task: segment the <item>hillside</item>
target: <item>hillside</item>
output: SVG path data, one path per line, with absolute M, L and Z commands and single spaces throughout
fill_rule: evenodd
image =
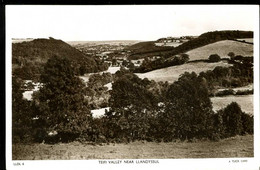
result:
M 206 45 L 202 47 L 197 48 L 187 52 L 186 54 L 188 54 L 191 62 L 193 60 L 207 59 L 212 54 L 218 54 L 221 58 L 228 57 L 227 53 L 228 54 L 230 52 L 234 52 L 236 56 L 237 55 L 248 56 L 253 56 L 253 46 L 254 45 L 241 42 L 229 40 L 222 40 L 224 41 L 220 41 Z
M 163 50 L 161 49 L 157 49 L 155 50 L 153 46 L 155 46 L 154 42 L 147 42 L 146 43 L 144 47 L 143 48 L 140 44 L 136 44 L 130 47 L 129 49 L 136 47 L 137 48 L 137 52 L 133 50 L 132 49 L 132 53 L 129 58 L 133 58 L 134 56 L 138 58 L 144 58 L 148 56 L 154 56 L 158 55 L 165 59 L 169 58 L 176 55 L 189 52 L 191 50 L 208 45 L 214 43 L 225 40 L 232 40 L 248 38 L 253 38 L 253 32 L 251 31 L 215 31 L 213 32 L 209 32 L 202 34 L 198 37 L 184 43 L 176 47 L 171 47 L 172 49 Z M 142 70 L 151 70 L 151 68 L 147 68 L 145 67 L 150 67 L 150 65 L 155 65 L 159 61 L 155 60 L 147 66 L 141 64 Z M 143 50 L 144 49 L 138 50 L 137 46 L 139 45 L 141 49 L 142 48 L 146 49 L 150 49 L 149 53 L 142 52 Z M 152 70 L 156 70 L 157 69 L 162 68 L 161 65 L 165 65 L 163 63 L 158 67 L 153 67 Z M 169 47 L 163 47 L 166 48 L 171 48 Z M 144 44 L 145 42 L 141 42 Z M 234 50 L 235 54 L 237 54 Z M 135 71 L 133 72 L 137 72 L 139 71 Z M 245 42 L 243 45 L 246 44 Z M 194 58 L 198 58 L 198 55 L 197 57 Z M 248 44 L 251 45 L 253 44 Z M 161 46 L 156 46 L 159 47 Z M 227 54 L 226 52 L 225 55 Z M 166 67 L 169 65 L 165 66 Z
M 209 32 L 202 34 L 198 37 L 184 43 L 175 48 L 173 47 L 169 47 L 157 46 L 155 45 L 156 41 L 142 42 L 133 45 L 129 47 L 128 46 L 128 50 L 132 50 L 131 51 L 130 59 L 135 58 L 143 58 L 147 56 L 148 55 L 160 55 L 166 58 L 170 57 L 177 54 L 184 53 L 193 49 L 200 47 L 223 40 L 231 40 L 249 38 L 253 38 L 253 32 L 251 31 L 236 31 L 229 30 L 225 31 L 217 31 Z
M 49 58 L 55 55 L 69 58 L 73 62 L 76 69 L 81 67 L 82 71 L 84 66 L 85 72 L 95 72 L 101 70 L 100 65 L 97 64 L 97 60 L 85 55 L 73 47 L 66 43 L 61 40 L 57 40 L 52 38 L 48 39 L 36 39 L 32 41 L 19 43 L 12 43 L 12 54 L 13 74 L 23 79 L 32 79 L 36 77 L 40 74 L 43 64 L 46 63 Z
M 216 67 L 219 66 L 227 67 L 230 66 L 230 65 L 222 61 L 221 62 L 215 63 L 195 62 L 197 63 L 188 63 L 181 65 L 177 66 L 173 66 L 160 69 L 159 69 L 145 73 L 136 73 L 137 76 L 141 78 L 147 78 L 151 80 L 160 81 L 164 81 L 173 82 L 177 80 L 178 80 L 179 76 L 185 72 L 194 72 L 198 74 L 199 73 L 203 71 L 212 70 Z
M 150 41 L 146 42 L 140 42 L 126 48 L 126 49 L 131 51 L 131 56 L 130 54 L 129 59 L 136 59 L 143 58 L 147 56 L 159 55 L 161 52 L 170 51 L 174 49 L 174 47 L 170 47 L 158 46 L 155 45 L 155 41 Z

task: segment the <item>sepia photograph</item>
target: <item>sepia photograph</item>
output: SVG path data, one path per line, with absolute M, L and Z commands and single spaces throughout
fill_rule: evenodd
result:
M 6 10 L 6 36 L 7 120 L 7 164 L 10 169 L 34 169 L 44 165 L 58 169 L 84 169 L 96 167 L 97 169 L 138 168 L 150 167 L 156 169 L 163 167 L 168 170 L 174 166 L 185 169 L 206 168 L 221 169 L 259 169 L 259 52 L 259 6 L 255 5 L 111 5 L 82 5 L 78 6 L 60 5 L 7 5 Z M 219 164 L 215 168 L 212 163 Z

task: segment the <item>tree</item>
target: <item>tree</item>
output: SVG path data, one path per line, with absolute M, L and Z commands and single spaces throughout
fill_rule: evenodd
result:
M 196 138 L 200 139 L 204 137 L 208 139 L 211 135 L 212 125 L 211 116 L 213 112 L 212 109 L 212 105 L 209 97 L 208 90 L 204 81 L 193 72 L 189 73 L 186 72 L 175 82 L 170 86 L 167 92 L 166 99 L 166 106 L 165 112 L 162 116 L 162 123 L 164 127 L 163 133 L 166 140 L 179 139 L 183 139 L 181 140 Z
M 53 131 L 57 131 L 59 136 L 63 141 L 67 141 L 72 140 L 78 137 L 83 134 L 87 130 L 89 126 L 89 122 L 91 118 L 91 114 L 84 99 L 85 91 L 85 86 L 81 79 L 75 76 L 75 71 L 72 66 L 71 62 L 66 58 L 54 56 L 48 60 L 44 67 L 44 71 L 40 79 L 43 86 L 40 90 L 37 99 L 39 103 L 38 105 L 39 117 L 38 121 L 41 122 L 41 128 L 45 129 L 46 132 Z
M 235 102 L 231 102 L 223 111 L 223 116 L 222 114 L 223 119 L 223 123 L 225 127 L 225 134 L 229 136 L 241 135 L 240 134 L 242 133 L 243 129 L 242 114 L 243 114 L 241 109 L 239 105 Z
M 233 52 L 229 52 L 228 55 L 229 56 L 231 60 L 233 60 L 235 56 L 235 53 Z
M 32 119 L 33 118 L 30 109 L 30 102 L 23 99 L 23 95 L 22 95 L 24 87 L 23 86 L 23 80 L 14 76 L 12 78 L 12 134 L 13 142 L 21 142 L 28 141 L 30 138 L 30 134 Z
M 221 59 L 219 55 L 217 54 L 213 54 L 209 56 L 209 62 L 219 62 Z
M 111 95 L 110 101 L 109 101 L 111 108 L 110 112 L 106 113 L 106 117 L 108 118 L 110 132 L 107 134 L 113 134 L 109 138 L 116 138 L 120 140 L 125 140 L 130 141 L 140 139 L 144 140 L 146 138 L 148 131 L 150 127 L 149 122 L 149 118 L 152 114 L 152 112 L 157 103 L 155 98 L 152 93 L 148 91 L 145 87 L 144 83 L 142 80 L 132 73 L 123 70 L 116 73 L 116 79 L 113 85 L 113 89 Z M 121 73 L 123 71 L 126 73 Z

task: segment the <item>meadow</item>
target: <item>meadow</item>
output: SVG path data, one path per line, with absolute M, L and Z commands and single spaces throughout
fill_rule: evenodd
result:
M 162 81 L 174 82 L 174 81 L 178 80 L 179 76 L 185 72 L 194 72 L 198 74 L 203 71 L 212 70 L 216 67 L 219 66 L 226 67 L 230 66 L 229 64 L 223 61 L 216 63 L 194 62 L 195 63 L 188 63 L 181 65 L 168 67 L 160 69 L 159 69 L 145 73 L 136 73 L 137 76 L 141 78 L 148 78 L 149 80 Z
M 159 159 L 194 158 L 219 158 L 242 157 L 254 157 L 253 144 L 253 135 L 246 135 L 244 136 L 237 136 L 220 140 L 216 142 L 207 140 L 203 141 L 186 142 L 180 141 L 166 143 L 161 141 L 161 143 L 140 141 L 130 143 L 126 144 L 122 143 L 118 144 L 95 144 L 74 142 L 70 143 L 60 143 L 51 145 L 49 144 L 13 144 L 13 160 L 77 160 L 100 159 L 152 159 L 154 158 Z
M 222 40 L 224 41 L 219 41 L 215 43 L 213 43 L 191 50 L 186 53 L 187 54 L 188 54 L 191 62 L 193 60 L 208 59 L 211 54 L 218 54 L 221 58 L 225 58 L 229 56 L 227 54 L 230 52 L 234 52 L 236 56 L 237 55 L 248 56 L 253 56 L 253 45 L 251 44 L 229 40 Z

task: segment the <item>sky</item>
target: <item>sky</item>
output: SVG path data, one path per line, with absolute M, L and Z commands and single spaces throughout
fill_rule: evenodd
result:
M 132 5 L 124 6 L 120 5 L 108 6 L 100 6 L 94 5 L 82 6 L 67 6 L 19 5 L 10 5 L 6 7 L 6 30 L 10 37 L 15 38 L 45 38 L 52 37 L 56 39 L 61 39 L 65 41 L 91 41 L 114 40 L 156 40 L 163 37 L 167 37 L 171 36 L 175 37 L 187 35 L 194 35 L 196 36 L 209 31 L 222 30 L 245 30 L 254 31 L 256 28 L 256 21 L 259 20 L 259 8 L 255 5 L 219 5 L 207 6 L 209 5 L 198 6 L 192 5 L 188 6 L 164 5 Z

